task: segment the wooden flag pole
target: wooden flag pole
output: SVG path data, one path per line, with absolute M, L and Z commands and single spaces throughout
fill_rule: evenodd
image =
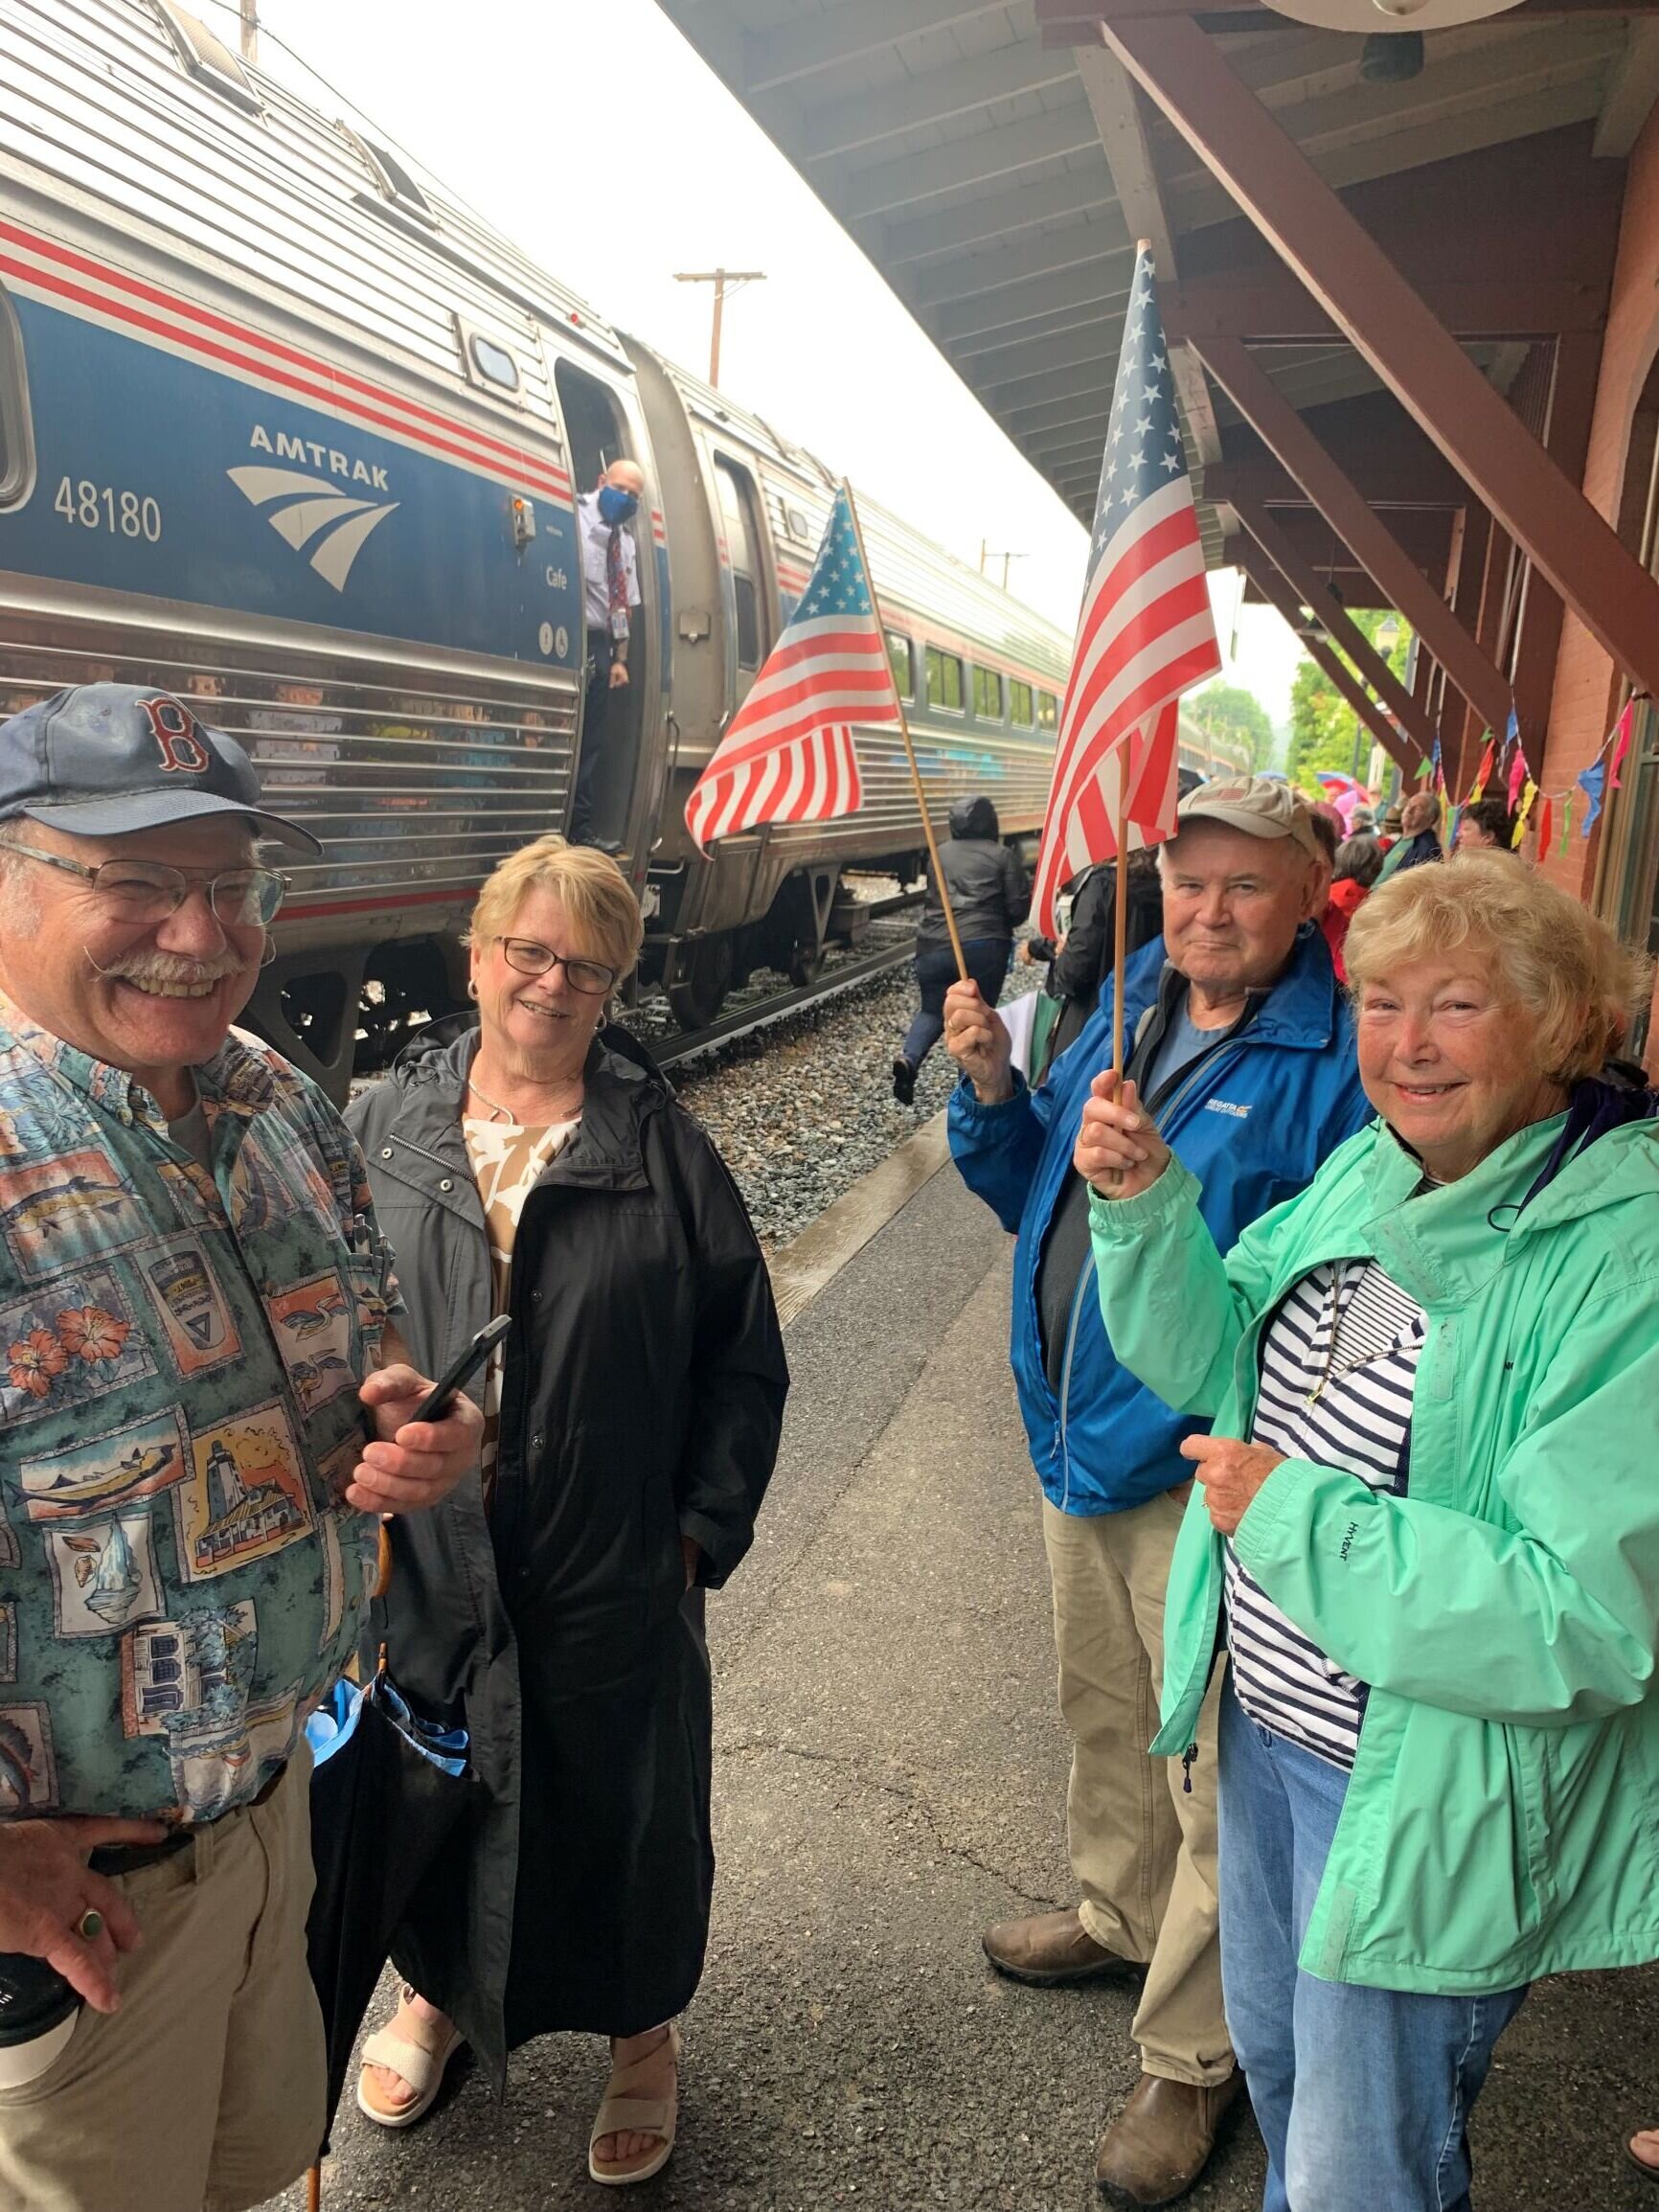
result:
M 1117 790 L 1113 826 L 1117 848 L 1116 858 L 1113 969 L 1113 1067 L 1121 1085 L 1125 1072 L 1125 974 L 1126 955 L 1127 887 L 1127 780 L 1124 771 L 1127 736 L 1117 753 Z M 1144 238 L 1137 240 L 1136 261 L 1151 252 L 1151 240 Z
M 1121 755 L 1118 779 L 1119 790 L 1114 830 L 1117 840 L 1115 893 L 1113 971 L 1113 1069 L 1122 1083 L 1125 1071 L 1125 973 L 1126 953 L 1127 877 L 1127 823 Z
M 944 878 L 901 696 L 893 678 L 890 659 L 887 665 L 902 738 L 937 890 L 961 981 L 969 979 L 965 955 Z M 843 479 L 840 487 L 846 497 L 861 561 L 870 588 L 873 613 L 878 631 L 881 627 L 874 578 L 864 542 L 857 508 L 850 481 Z

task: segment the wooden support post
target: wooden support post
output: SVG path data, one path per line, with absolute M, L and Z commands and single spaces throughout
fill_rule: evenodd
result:
M 1400 767 L 1409 782 L 1420 760 L 1401 740 L 1389 718 L 1340 657 L 1323 639 L 1307 634 L 1295 591 L 1254 539 L 1247 536 L 1240 540 L 1239 560 L 1246 574 L 1300 638 L 1304 650 L 1317 663 L 1370 731 Z
M 1232 501 L 1243 526 L 1290 584 L 1301 603 L 1307 606 L 1356 666 L 1362 679 L 1372 687 L 1416 749 L 1417 758 L 1410 757 L 1410 746 L 1394 744 L 1389 748 L 1408 775 L 1432 748 L 1435 729 L 1405 686 L 1352 619 L 1341 603 L 1296 550 L 1265 508 L 1246 497 Z
M 1509 685 L 1339 467 L 1299 414 L 1239 340 L 1205 339 L 1198 347 L 1210 369 L 1254 428 L 1376 582 L 1382 595 L 1423 638 L 1449 677 L 1486 720 L 1501 730 L 1510 711 Z
M 1191 15 L 1102 22 L 1100 34 L 1385 382 L 1635 684 L 1659 697 L 1659 585 L 1532 435 L 1273 117 L 1250 92 Z M 1453 666 L 1451 673 L 1489 721 L 1494 718 L 1485 697 L 1468 694 Z M 1226 382 L 1213 350 L 1200 348 L 1211 370 Z

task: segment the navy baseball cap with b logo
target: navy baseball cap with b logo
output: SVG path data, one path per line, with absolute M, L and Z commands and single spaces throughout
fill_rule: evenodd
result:
M 0 723 L 0 821 L 23 815 L 65 833 L 105 838 L 215 815 L 241 817 L 257 834 L 306 852 L 321 853 L 321 844 L 308 831 L 262 808 L 258 775 L 245 750 L 228 736 L 205 726 L 172 695 L 131 685 L 98 683 L 60 692 Z

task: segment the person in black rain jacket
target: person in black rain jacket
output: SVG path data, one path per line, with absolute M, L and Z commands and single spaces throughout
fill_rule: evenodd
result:
M 633 1038 L 602 1020 L 608 995 L 638 957 L 639 906 L 613 860 L 547 836 L 504 862 L 481 892 L 471 928 L 471 990 L 480 1011 L 419 1037 L 351 1109 L 405 1298 L 411 1354 L 437 1374 L 494 1313 L 512 1315 L 505 1349 L 474 1389 L 487 1416 L 481 1471 L 416 1531 L 393 1528 L 394 1569 L 377 1622 L 398 1687 L 426 1713 L 467 1727 L 486 1810 L 419 1892 L 392 1953 L 406 1982 L 397 2018 L 368 2043 L 358 2104 L 382 2126 L 406 2127 L 431 2105 L 452 2049 L 466 2039 L 500 2086 L 509 2050 L 553 2029 L 610 2036 L 613 2067 L 589 2151 L 595 2179 L 638 2180 L 667 2162 L 677 2114 L 677 2017 L 698 1986 L 712 1897 L 710 1673 L 696 1589 L 721 1585 L 747 1552 L 776 1454 L 788 1377 L 766 1268 L 739 1195 L 713 1145 Z
M 949 838 L 939 848 L 939 861 L 970 976 L 989 1004 L 995 1005 L 1011 961 L 1013 934 L 1029 905 L 1029 885 L 1018 855 L 1001 842 L 998 818 L 991 799 L 982 794 L 955 800 L 948 815 Z M 937 883 L 930 875 L 916 944 L 915 971 L 921 1002 L 893 1066 L 893 1095 L 902 1105 L 912 1104 L 918 1069 L 942 1036 L 943 994 L 957 977 L 957 966 Z

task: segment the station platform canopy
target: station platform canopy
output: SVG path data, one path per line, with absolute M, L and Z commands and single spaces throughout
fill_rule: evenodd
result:
M 1352 644 L 1343 610 L 1387 604 L 1405 613 L 1480 727 L 1503 728 L 1513 704 L 1519 602 L 1534 566 L 1640 682 L 1631 648 L 1659 597 L 1579 491 L 1631 150 L 1659 92 L 1659 12 L 1583 0 L 1525 0 L 1495 14 L 1489 0 L 1285 0 L 1312 23 L 1246 0 L 659 0 L 659 4 L 838 217 L 1009 437 L 1081 519 L 1092 515 L 1137 239 L 1152 240 L 1209 561 L 1235 564 L 1311 642 Z M 1436 715 L 1366 668 L 1399 755 L 1427 749 Z M 1539 658 L 1527 711 L 1540 714 L 1551 649 Z M 1638 654 L 1659 683 L 1659 641 Z

